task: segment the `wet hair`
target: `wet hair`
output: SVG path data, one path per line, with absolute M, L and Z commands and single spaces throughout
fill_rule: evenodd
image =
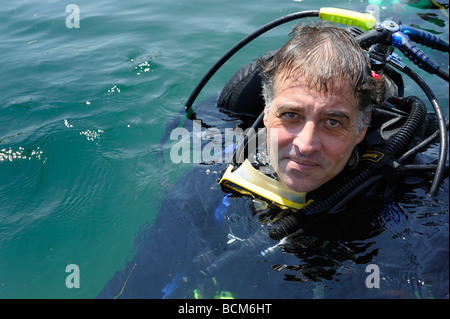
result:
M 259 69 L 263 85 L 263 94 L 266 105 L 266 112 L 270 107 L 275 95 L 275 81 L 282 81 L 292 77 L 296 77 L 312 89 L 325 92 L 333 92 L 333 90 L 346 90 L 353 91 L 358 101 L 358 130 L 368 125 L 372 106 L 383 102 L 385 98 L 385 82 L 383 77 L 376 79 L 372 76 L 369 60 L 352 34 L 345 29 L 329 24 L 321 23 L 314 25 L 297 25 L 291 34 L 292 38 L 284 45 L 280 49 L 270 61 L 259 60 Z

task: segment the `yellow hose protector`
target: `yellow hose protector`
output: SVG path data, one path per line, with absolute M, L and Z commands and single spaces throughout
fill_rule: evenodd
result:
M 319 10 L 319 18 L 325 20 L 335 23 L 353 26 L 359 27 L 364 31 L 368 31 L 374 28 L 376 20 L 374 16 L 368 13 L 361 13 L 349 10 L 335 8 L 329 7 L 324 7 Z
M 231 163 L 227 168 L 219 183 L 224 186 L 245 195 L 256 196 L 264 198 L 284 207 L 288 207 L 296 209 L 300 209 L 306 206 L 309 202 L 305 204 L 305 197 L 306 193 L 301 193 L 295 192 L 287 188 L 284 184 L 265 175 L 253 167 L 247 159 L 237 168 L 233 171 L 234 167 Z

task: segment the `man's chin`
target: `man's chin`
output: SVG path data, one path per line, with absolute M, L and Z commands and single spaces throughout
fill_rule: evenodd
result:
M 311 191 L 317 188 L 313 183 L 305 179 L 294 179 L 287 177 L 283 178 L 283 176 L 281 179 L 285 186 L 289 188 L 290 190 L 301 193 L 306 193 Z

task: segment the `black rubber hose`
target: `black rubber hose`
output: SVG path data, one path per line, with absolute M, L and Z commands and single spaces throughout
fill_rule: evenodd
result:
M 369 166 L 364 168 L 348 181 L 342 185 L 340 185 L 338 190 L 334 193 L 330 195 L 327 194 L 300 210 L 287 215 L 274 222 L 268 229 L 268 235 L 273 239 L 279 240 L 297 231 L 301 225 L 301 218 L 303 214 L 319 214 L 331 209 L 336 205 L 342 197 L 347 201 L 350 193 L 354 196 L 368 186 L 366 182 L 376 173 L 375 168 Z M 401 101 L 404 104 L 410 104 L 411 110 L 408 118 L 403 126 L 386 146 L 386 151 L 390 152 L 395 157 L 400 156 L 402 151 L 406 148 L 417 131 L 424 122 L 427 112 L 425 104 L 419 99 L 415 97 L 410 97 Z M 375 177 L 373 183 L 379 180 Z
M 412 164 L 410 165 L 404 165 L 403 168 L 405 171 L 412 172 L 430 172 L 435 170 L 436 169 L 436 165 L 426 165 L 416 164 Z M 449 167 L 447 164 L 444 170 L 446 175 L 447 173 L 448 175 Z
M 389 36 L 389 32 L 387 29 L 383 28 L 377 28 L 369 31 L 356 36 L 356 39 L 362 48 L 366 50 L 370 48 L 372 45 L 385 42 L 388 38 Z
M 398 159 L 398 163 L 402 164 L 405 161 L 413 156 L 414 156 L 419 152 L 429 147 L 429 145 L 439 138 L 440 134 L 439 128 L 438 130 L 433 133 L 421 142 L 412 148 L 402 155 L 402 157 Z M 449 121 L 447 121 L 446 124 L 447 132 L 449 128 Z M 438 167 L 434 165 L 435 169 Z
M 404 96 L 404 82 L 402 77 L 401 74 L 396 71 L 387 65 L 383 68 L 385 75 L 394 82 L 397 87 L 397 96 L 402 97 Z
M 435 74 L 437 75 L 446 81 L 449 82 L 449 73 L 445 72 L 442 68 L 439 68 L 437 69 Z
M 395 98 L 391 98 L 387 101 L 396 104 L 401 108 L 410 105 L 411 108 L 410 115 L 402 128 L 386 146 L 386 150 L 397 158 L 403 154 L 403 152 L 420 127 L 423 124 L 427 114 L 427 109 L 424 103 L 418 98 L 414 96 L 409 97 L 404 99 Z
M 297 231 L 301 225 L 301 215 L 306 214 L 308 215 L 321 213 L 332 207 L 338 200 L 357 187 L 372 176 L 374 173 L 374 168 L 368 167 L 361 172 L 349 181 L 343 185 L 334 193 L 315 200 L 314 202 L 306 206 L 301 210 L 293 212 L 281 218 L 268 227 L 268 235 L 273 239 L 279 240 Z
M 404 66 L 401 70 L 415 81 L 421 88 L 427 96 L 432 105 L 436 115 L 438 123 L 439 129 L 440 146 L 439 151 L 439 157 L 437 166 L 432 183 L 428 192 L 429 196 L 434 196 L 437 192 L 440 184 L 443 178 L 446 163 L 447 155 L 448 144 L 448 140 L 446 132 L 446 122 L 441 108 L 434 93 L 425 81 L 413 70 L 407 66 Z
M 319 10 L 312 10 L 310 11 L 304 11 L 290 14 L 279 18 L 261 27 L 255 31 L 244 38 L 235 45 L 217 61 L 205 75 L 198 84 L 188 99 L 185 105 L 185 110 L 188 117 L 192 119 L 196 117 L 192 111 L 192 106 L 195 100 L 203 88 L 209 80 L 225 62 L 233 56 L 233 55 L 250 42 L 264 33 L 280 25 L 297 19 L 309 17 L 319 17 Z

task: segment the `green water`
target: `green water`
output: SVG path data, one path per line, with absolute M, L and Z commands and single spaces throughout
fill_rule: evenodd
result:
M 167 122 L 177 117 L 193 88 L 213 63 L 239 40 L 263 24 L 288 13 L 332 6 L 364 12 L 368 1 L 279 1 L 263 0 L 241 1 L 174 1 L 137 0 L 127 1 L 73 1 L 80 9 L 80 28 L 68 28 L 66 24 L 68 1 L 29 1 L 20 0 L 1 4 L 0 9 L 0 68 L 1 72 L 0 109 L 0 298 L 94 298 L 116 271 L 120 270 L 133 255 L 133 244 L 140 229 L 154 220 L 165 198 L 165 190 L 176 183 L 183 172 L 190 169 L 189 165 L 173 165 L 169 158 L 170 143 L 159 143 L 165 135 Z M 218 92 L 232 74 L 254 58 L 281 45 L 294 23 L 273 30 L 241 51 L 210 82 L 197 100 L 203 100 Z M 448 41 L 448 9 L 417 7 L 404 3 L 399 15 L 403 21 L 434 31 Z M 425 76 L 433 85 L 448 117 L 448 84 L 431 76 Z M 66 267 L 74 263 L 80 268 L 80 288 L 66 288 Z M 432 56 L 448 70 L 448 55 L 437 54 Z M 381 13 L 384 18 L 392 15 L 392 6 L 388 3 Z

